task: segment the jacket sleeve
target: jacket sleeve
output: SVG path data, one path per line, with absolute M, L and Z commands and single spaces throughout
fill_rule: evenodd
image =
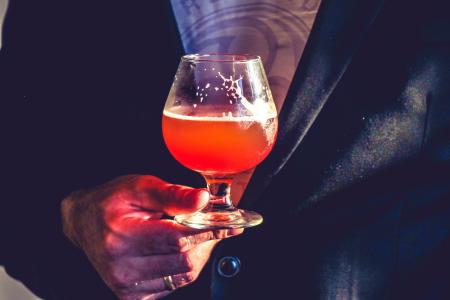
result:
M 179 57 L 179 48 L 171 46 L 173 34 L 164 24 L 168 19 L 166 6 L 170 2 L 164 1 L 156 3 L 144 1 L 126 4 L 107 1 L 80 1 L 69 4 L 58 1 L 31 2 L 18 0 L 11 2 L 4 24 L 3 43 L 0 55 L 1 190 L 0 262 L 12 276 L 21 281 L 37 295 L 46 299 L 109 299 L 113 297 L 83 253 L 67 241 L 62 232 L 60 216 L 60 201 L 73 191 L 96 186 L 117 176 L 132 173 L 160 174 L 164 165 L 161 148 L 152 156 L 152 147 L 163 142 L 151 135 L 158 133 L 162 106 Z

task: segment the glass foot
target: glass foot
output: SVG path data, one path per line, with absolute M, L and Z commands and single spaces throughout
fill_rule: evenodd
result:
M 175 216 L 175 221 L 189 227 L 199 229 L 219 229 L 242 228 L 246 228 L 256 226 L 262 223 L 263 219 L 261 215 L 256 212 L 238 209 L 227 211 L 211 211 L 207 212 L 201 211 L 191 214 L 179 215 Z

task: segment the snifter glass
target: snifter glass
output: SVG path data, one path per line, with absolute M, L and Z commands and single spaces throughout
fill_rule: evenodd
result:
M 256 167 L 271 151 L 277 136 L 277 112 L 262 64 L 260 56 L 225 54 L 190 54 L 182 57 L 164 108 L 162 120 L 163 135 L 167 147 L 176 160 L 186 167 L 202 174 L 206 181 L 210 196 L 209 204 L 197 213 L 174 216 L 177 222 L 193 228 L 206 229 L 241 228 L 256 226 L 262 222 L 262 216 L 255 212 L 239 209 L 233 206 L 230 196 L 230 189 L 234 177 L 238 174 Z

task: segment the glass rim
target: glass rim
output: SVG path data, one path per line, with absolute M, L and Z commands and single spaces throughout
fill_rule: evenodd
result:
M 219 62 L 240 63 L 244 63 L 256 61 L 260 61 L 261 57 L 257 55 L 243 54 L 238 54 L 226 53 L 222 54 L 218 53 L 211 53 L 201 54 L 195 53 L 197 54 L 187 54 L 182 56 L 181 60 L 191 62 Z

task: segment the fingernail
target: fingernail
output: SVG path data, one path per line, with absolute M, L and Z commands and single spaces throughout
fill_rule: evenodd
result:
M 206 188 L 203 188 L 199 190 L 203 193 L 200 194 L 203 194 L 209 198 L 210 195 L 208 190 Z

